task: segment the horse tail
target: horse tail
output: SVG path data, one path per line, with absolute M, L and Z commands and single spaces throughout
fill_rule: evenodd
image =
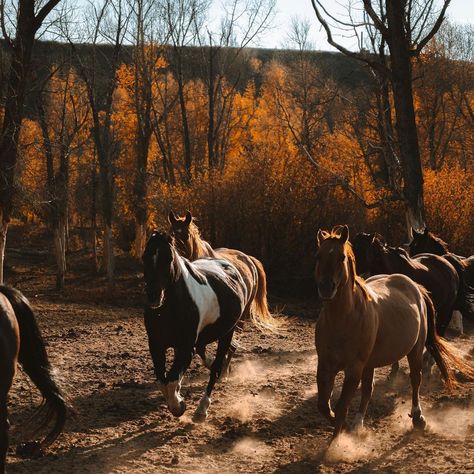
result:
M 277 331 L 281 326 L 281 322 L 276 320 L 271 314 L 268 306 L 267 293 L 267 283 L 266 274 L 262 263 L 256 258 L 250 255 L 249 257 L 256 268 L 257 273 L 256 292 L 252 305 L 251 318 L 253 322 L 257 327 L 265 332 L 268 331 Z
M 455 377 L 454 370 L 456 370 L 469 379 L 474 379 L 474 370 L 468 365 L 458 356 L 453 351 L 453 349 L 447 341 L 438 335 L 436 328 L 436 312 L 432 301 L 427 290 L 423 287 L 419 286 L 425 302 L 427 310 L 427 337 L 425 345 L 427 349 L 434 359 L 441 373 L 442 378 L 446 386 L 450 390 L 457 387 L 458 383 Z
M 459 277 L 459 288 L 455 304 L 455 309 L 458 309 L 466 317 L 474 321 L 474 288 L 470 287 L 466 280 L 464 263 L 457 257 L 453 255 L 448 254 L 443 256 L 455 269 Z
M 42 394 L 43 398 L 43 403 L 34 415 L 40 419 L 40 424 L 35 430 L 35 434 L 49 426 L 50 421 L 54 419 L 54 423 L 51 429 L 42 442 L 43 447 L 53 443 L 63 430 L 67 418 L 68 408 L 65 398 L 57 382 L 48 358 L 44 342 L 29 302 L 21 292 L 13 288 L 1 285 L 0 291 L 9 301 L 14 311 L 19 326 L 20 338 L 19 361 L 24 370 Z

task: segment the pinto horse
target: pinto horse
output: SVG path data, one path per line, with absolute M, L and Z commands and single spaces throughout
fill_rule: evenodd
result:
M 206 389 L 194 414 L 194 421 L 203 421 L 207 416 L 211 400 L 211 394 L 216 382 L 230 361 L 232 354 L 229 350 L 235 329 L 240 319 L 248 316 L 253 294 L 249 291 L 239 270 L 230 262 L 224 259 L 210 258 L 199 259 L 192 262 L 179 255 L 175 247 L 174 238 L 168 234 L 155 231 L 148 240 L 143 257 L 147 302 L 144 315 L 150 350 L 157 379 L 170 411 L 174 416 L 179 417 L 184 413 L 186 406 L 180 394 L 181 381 L 185 372 L 190 365 L 195 348 L 203 347 L 214 341 L 218 342 L 216 356 L 211 366 L 210 378 Z M 166 351 L 169 347 L 174 349 L 174 360 L 170 369 L 166 373 Z
M 51 420 L 55 420 L 51 430 L 39 444 L 29 443 L 31 449 L 36 448 L 40 449 L 49 445 L 56 439 L 63 430 L 66 420 L 68 408 L 64 397 L 57 383 L 45 349 L 45 345 L 35 319 L 34 314 L 28 301 L 18 290 L 5 286 L 0 286 L 0 472 L 4 472 L 9 441 L 8 436 L 9 427 L 7 403 L 8 393 L 11 387 L 16 370 L 17 362 L 21 364 L 24 370 L 39 390 L 44 398 L 44 405 L 37 413 L 42 418 L 38 430 L 45 428 Z
M 234 249 L 223 248 L 213 249 L 211 245 L 201 237 L 199 230 L 195 223 L 191 212 L 187 211 L 184 217 L 178 217 L 170 210 L 168 217 L 171 233 L 174 237 L 180 254 L 192 261 L 205 257 L 218 258 L 224 258 L 233 264 L 241 274 L 250 295 L 251 309 L 248 313 L 258 328 L 273 330 L 279 326 L 269 311 L 267 300 L 267 287 L 266 274 L 262 263 L 256 258 Z M 196 349 L 207 367 L 211 363 L 206 353 L 205 347 L 201 347 Z M 234 352 L 236 346 L 232 345 L 230 350 Z
M 446 243 L 440 238 L 436 236 L 427 229 L 420 233 L 412 228 L 413 239 L 409 245 L 409 252 L 411 256 L 416 256 L 419 254 L 429 253 L 442 256 L 450 262 L 456 269 L 460 278 L 461 284 L 458 300 L 461 313 L 470 319 L 474 319 L 474 255 L 466 258 L 450 252 Z
M 317 377 L 318 393 L 318 409 L 335 426 L 334 438 L 345 428 L 348 407 L 360 383 L 362 393 L 360 405 L 355 421 L 355 428 L 362 427 L 373 389 L 374 369 L 395 363 L 405 355 L 408 359 L 412 392 L 411 416 L 414 428 L 424 429 L 426 424 L 420 404 L 419 392 L 422 376 L 422 355 L 425 346 L 436 361 L 446 386 L 452 389 L 456 384 L 452 368 L 458 369 L 470 377 L 474 377 L 474 371 L 453 354 L 449 346 L 436 332 L 434 307 L 426 290 L 405 275 L 399 274 L 374 276 L 365 281 L 357 276 L 355 259 L 349 240 L 348 226 L 337 226 L 330 232 L 319 230 L 317 236 L 318 251 L 316 256 L 315 279 L 323 305 L 316 326 L 315 340 L 318 357 Z M 336 375 L 341 371 L 345 374 L 342 391 L 335 408 L 335 414 L 331 411 L 330 400 Z

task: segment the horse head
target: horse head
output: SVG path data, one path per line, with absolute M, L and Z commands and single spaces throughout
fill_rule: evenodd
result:
M 194 225 L 193 222 L 193 217 L 190 211 L 186 211 L 185 217 L 176 216 L 171 209 L 168 216 L 168 221 L 170 225 L 170 233 L 174 238 L 179 251 L 184 257 L 191 258 L 192 254 L 192 229 Z
M 413 238 L 409 245 L 409 255 L 414 256 L 423 253 L 432 253 L 438 255 L 443 255 L 449 252 L 447 245 L 443 240 L 437 237 L 428 230 L 428 227 L 422 232 L 417 232 L 414 228 L 412 231 Z
M 351 269 L 349 265 L 353 265 L 353 261 L 349 263 L 348 253 L 348 249 L 349 228 L 345 225 L 334 227 L 332 231 L 328 232 L 320 229 L 317 234 L 317 248 L 315 274 L 315 279 L 318 289 L 319 296 L 324 300 L 330 300 L 334 298 L 340 286 L 348 280 Z
M 155 230 L 151 235 L 147 242 L 143 256 L 145 287 L 146 294 L 149 306 L 153 308 L 161 305 L 165 291 L 173 280 L 175 275 L 174 266 L 174 255 L 175 253 L 173 237 L 171 235 Z

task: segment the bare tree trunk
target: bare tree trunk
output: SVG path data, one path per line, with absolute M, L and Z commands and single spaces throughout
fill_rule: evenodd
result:
M 425 214 L 423 194 L 423 180 L 420 154 L 413 98 L 412 83 L 412 69 L 410 51 L 407 47 L 404 16 L 405 10 L 405 2 L 400 0 L 387 1 L 387 22 L 389 26 L 390 42 L 390 54 L 394 103 L 396 115 L 396 127 L 400 153 L 400 157 L 403 163 L 404 183 L 404 195 L 407 202 L 407 218 L 410 225 L 416 229 L 425 229 Z
M 3 219 L 3 214 L 0 208 L 0 284 L 4 284 L 4 262 L 6 243 L 7 234 L 8 222 Z
M 64 288 L 66 268 L 66 228 L 65 224 L 64 219 L 60 219 L 57 223 L 57 225 L 54 230 L 54 239 L 56 260 L 57 264 L 56 285 L 56 290 L 63 290 Z
M 113 287 L 114 279 L 114 257 L 112 227 L 106 223 L 104 231 L 103 249 L 106 268 L 106 272 L 109 288 Z
M 135 255 L 138 257 L 142 256 L 144 252 L 146 243 L 146 223 L 141 223 L 137 222 L 136 225 L 135 251 Z

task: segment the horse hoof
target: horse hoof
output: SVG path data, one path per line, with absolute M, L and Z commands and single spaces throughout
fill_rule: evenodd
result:
M 420 417 L 414 418 L 412 420 L 413 426 L 415 430 L 420 431 L 424 431 L 424 430 L 426 427 L 426 421 L 423 415 L 418 416 Z
M 196 410 L 193 416 L 192 420 L 196 423 L 200 423 L 204 422 L 207 418 L 207 412 L 199 411 L 201 410 Z
M 186 403 L 183 401 L 181 401 L 179 405 L 179 409 L 178 410 L 172 411 L 170 410 L 174 417 L 175 416 L 177 418 L 181 417 L 184 413 L 186 410 Z

